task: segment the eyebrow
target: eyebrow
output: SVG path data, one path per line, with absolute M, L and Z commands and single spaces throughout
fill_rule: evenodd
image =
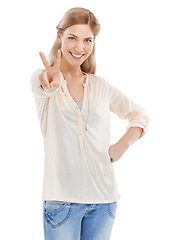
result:
M 77 36 L 73 34 L 69 34 L 67 35 L 71 35 L 77 38 Z M 87 39 L 93 39 L 93 37 L 86 37 L 88 38 L 84 38 Z

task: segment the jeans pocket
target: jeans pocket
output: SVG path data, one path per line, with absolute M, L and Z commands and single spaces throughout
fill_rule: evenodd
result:
M 112 202 L 114 203 L 109 203 L 108 206 L 108 210 L 107 208 L 109 216 L 113 219 L 115 219 L 117 207 L 117 202 Z
M 62 203 L 49 201 L 45 201 L 44 206 L 44 217 L 48 224 L 54 228 L 55 228 L 61 225 L 69 218 L 71 211 L 71 204 L 67 202 L 68 203 Z

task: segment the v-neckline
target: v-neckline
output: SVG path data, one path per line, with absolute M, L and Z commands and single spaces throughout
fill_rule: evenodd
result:
M 66 93 L 71 101 L 71 102 L 75 108 L 77 110 L 81 112 L 83 112 L 84 106 L 85 108 L 85 103 L 87 98 L 86 93 L 87 84 L 88 80 L 88 74 L 84 72 L 83 72 L 86 76 L 85 83 L 83 84 L 84 86 L 84 90 L 83 99 L 81 101 L 83 102 L 81 110 L 79 108 L 77 104 L 71 95 L 68 89 L 67 84 L 67 80 L 65 80 L 62 73 L 61 72 L 64 81 L 65 83 L 65 85 L 64 83 L 65 87 L 64 89 Z

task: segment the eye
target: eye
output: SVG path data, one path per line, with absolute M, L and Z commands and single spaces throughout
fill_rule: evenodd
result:
M 68 39 L 72 40 L 76 39 L 74 37 L 69 37 Z
M 84 40 L 89 43 L 89 42 L 93 42 L 91 41 L 93 40 L 89 39 Z

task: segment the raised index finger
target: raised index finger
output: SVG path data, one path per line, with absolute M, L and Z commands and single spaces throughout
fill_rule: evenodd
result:
M 48 61 L 45 56 L 42 52 L 39 52 L 39 54 L 46 69 L 48 69 L 50 66 Z

